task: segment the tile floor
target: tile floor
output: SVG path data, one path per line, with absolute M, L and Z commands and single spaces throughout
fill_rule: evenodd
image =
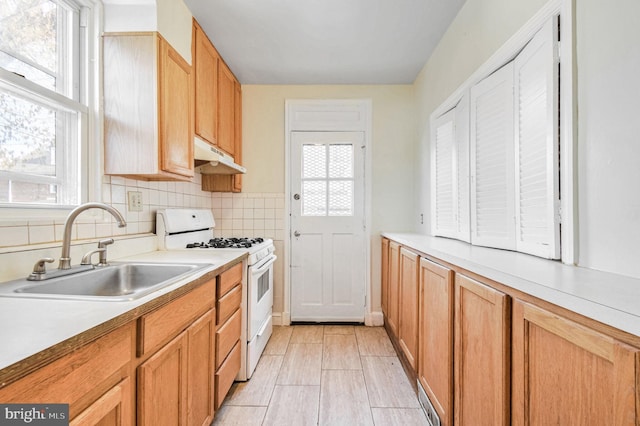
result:
M 221 408 L 216 414 L 214 425 L 296 425 L 343 425 L 347 426 L 364 425 L 428 425 L 427 421 L 384 328 L 343 325 L 299 325 L 290 327 L 274 327 L 274 333 L 250 381 L 243 383 L 235 383 Z

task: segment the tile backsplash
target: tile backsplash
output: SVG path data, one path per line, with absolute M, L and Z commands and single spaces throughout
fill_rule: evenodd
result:
M 216 222 L 215 234 L 221 236 L 260 236 L 279 240 L 283 240 L 284 220 L 284 193 L 212 193 L 201 190 L 201 175 L 197 173 L 194 182 L 164 182 L 136 180 L 119 177 L 104 176 L 101 189 L 103 202 L 111 205 L 121 212 L 127 221 L 127 228 L 118 228 L 110 214 L 97 209 L 89 210 L 80 214 L 73 225 L 72 240 L 84 240 L 112 236 L 136 235 L 155 232 L 155 213 L 159 208 L 175 207 L 212 209 Z M 33 245 L 62 242 L 65 218 L 53 219 L 15 219 L 0 221 L 0 249 L 4 252 Z M 130 211 L 127 204 L 128 192 L 140 192 L 142 196 L 142 211 L 138 212 Z

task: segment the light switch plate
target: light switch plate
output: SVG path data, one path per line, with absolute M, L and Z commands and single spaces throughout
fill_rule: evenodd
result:
M 128 210 L 132 212 L 139 212 L 143 211 L 142 192 L 136 191 L 127 191 L 128 199 Z

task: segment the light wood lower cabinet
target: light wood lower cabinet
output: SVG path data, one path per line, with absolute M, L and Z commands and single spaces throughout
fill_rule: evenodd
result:
M 382 258 L 381 265 L 381 309 L 384 316 L 388 315 L 389 279 L 389 240 L 386 238 L 382 238 L 381 257 Z
M 162 348 L 138 368 L 138 426 L 166 426 L 186 424 L 187 413 L 187 335 L 184 331 Z
M 510 298 L 505 294 L 458 273 L 455 277 L 455 295 L 454 332 L 455 338 L 454 361 L 454 376 L 455 396 L 454 401 L 455 425 L 496 426 L 509 424 L 510 414 Z
M 400 249 L 400 245 L 392 241 L 389 245 L 389 264 L 388 269 L 389 273 L 388 284 L 388 302 L 387 306 L 388 312 L 385 318 L 389 329 L 396 338 L 398 334 L 399 312 L 399 298 L 400 294 L 399 289 Z
M 452 270 L 421 257 L 420 264 L 419 329 L 418 333 L 419 353 L 417 370 L 418 378 L 428 397 L 437 412 L 442 426 L 448 426 L 453 425 L 453 379 L 454 335 L 453 331 L 454 307 L 454 274 Z
M 184 425 L 209 425 L 213 417 L 213 383 L 214 377 L 213 368 L 215 361 L 212 340 L 214 329 L 215 314 L 211 309 L 188 328 L 164 346 L 138 367 L 138 422 L 139 426 Z
M 561 316 L 524 302 L 515 301 L 513 312 L 513 391 L 512 420 L 513 425 L 545 425 L 549 424 L 570 425 L 637 425 L 640 406 L 640 395 L 638 391 L 640 380 L 640 350 L 624 344 L 611 337 L 590 329 Z
M 131 424 L 133 414 L 131 400 L 133 395 L 131 379 L 126 378 L 108 391 L 95 402 L 76 417 L 70 422 L 70 426 L 119 426 Z
M 417 366 L 418 342 L 418 297 L 419 293 L 418 272 L 419 265 L 418 260 L 419 256 L 415 253 L 402 247 L 400 250 L 400 276 L 399 281 L 400 297 L 398 338 L 400 346 L 404 353 L 411 367 L 415 370 Z
M 0 389 L 0 402 L 5 403 L 69 403 L 69 414 L 73 424 L 83 425 L 98 424 L 108 425 L 113 424 L 129 425 L 134 423 L 132 411 L 133 399 L 129 378 L 131 361 L 134 355 L 135 339 L 135 323 L 130 323 L 82 347 L 15 382 Z

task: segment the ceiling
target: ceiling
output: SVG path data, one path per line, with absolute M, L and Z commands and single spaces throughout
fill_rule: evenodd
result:
M 410 84 L 414 81 L 443 34 L 463 4 L 463 0 L 184 0 L 187 5 L 236 76 L 242 84 Z

